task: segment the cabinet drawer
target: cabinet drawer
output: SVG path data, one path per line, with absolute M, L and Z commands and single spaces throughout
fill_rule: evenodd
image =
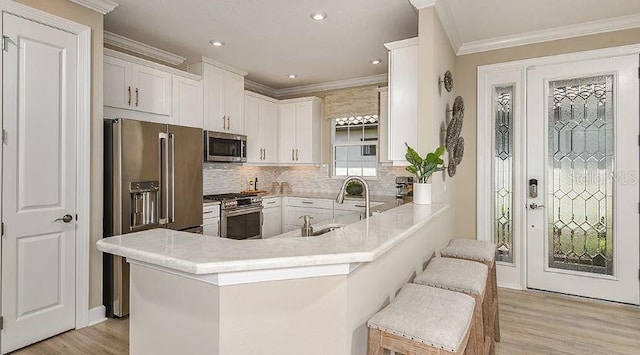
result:
M 219 203 L 214 205 L 204 205 L 203 208 L 203 219 L 207 219 L 220 217 L 220 207 Z
M 364 200 L 345 200 L 343 204 L 340 204 L 334 201 L 334 206 L 333 206 L 335 210 L 352 211 L 364 211 L 366 205 Z M 376 206 L 384 204 L 380 202 L 373 202 L 373 201 L 369 203 L 372 210 Z
M 333 200 L 324 199 L 302 198 L 292 197 L 288 197 L 285 202 L 287 206 L 299 207 L 312 208 L 333 209 Z
M 262 202 L 263 208 L 267 209 L 269 208 L 273 208 L 280 207 L 282 199 L 279 197 L 270 197 L 266 198 L 263 198 Z

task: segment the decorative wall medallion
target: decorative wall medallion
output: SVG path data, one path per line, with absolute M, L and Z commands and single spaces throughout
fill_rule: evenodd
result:
M 448 70 L 447 70 L 444 75 L 444 81 L 443 79 L 444 85 L 444 86 L 447 92 L 451 92 L 453 87 L 453 82 L 452 73 Z
M 453 115 L 455 115 L 460 112 L 464 115 L 464 109 L 465 109 L 464 105 L 464 101 L 462 97 L 461 96 L 457 96 L 454 101 L 453 108 Z
M 455 175 L 457 167 L 458 166 L 451 161 L 450 162 L 447 167 L 447 170 L 449 177 L 453 177 Z
M 452 158 L 455 164 L 455 165 L 459 165 L 462 161 L 464 153 L 464 138 L 462 137 L 458 137 L 457 141 L 453 150 L 453 154 Z
M 447 127 L 445 141 L 445 145 L 446 149 L 449 153 L 449 163 L 447 167 L 448 176 L 453 177 L 456 173 L 457 167 L 462 161 L 464 153 L 464 140 L 461 136 L 460 137 L 464 118 L 464 101 L 462 97 L 458 96 L 454 100 L 452 112 L 452 118 Z
M 446 150 L 450 152 L 453 150 L 457 140 L 461 133 L 462 125 L 463 121 L 460 115 L 454 115 L 447 128 L 447 131 L 445 143 Z

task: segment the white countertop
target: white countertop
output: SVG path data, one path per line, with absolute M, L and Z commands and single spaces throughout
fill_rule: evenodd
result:
M 107 253 L 181 272 L 198 275 L 243 271 L 340 264 L 371 262 L 392 248 L 414 232 L 428 223 L 435 216 L 449 208 L 445 204 L 417 205 L 409 203 L 346 226 L 341 229 L 317 237 L 305 237 L 275 238 L 238 241 L 164 229 L 156 229 L 103 239 L 97 242 L 98 249 Z

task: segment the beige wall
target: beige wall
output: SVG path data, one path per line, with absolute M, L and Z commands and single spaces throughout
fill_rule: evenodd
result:
M 102 254 L 95 247 L 96 241 L 102 237 L 102 173 L 103 169 L 102 158 L 103 141 L 102 130 L 103 106 L 103 15 L 99 13 L 66 0 L 14 0 L 26 5 L 87 26 L 92 28 L 92 89 L 91 110 L 92 114 L 91 135 L 91 213 L 90 220 L 91 240 L 90 263 L 90 283 L 89 306 L 91 308 L 102 305 Z
M 477 104 L 477 66 L 562 54 L 640 43 L 640 29 L 627 30 L 555 41 L 460 56 L 456 58 L 454 78 L 454 87 L 458 95 L 463 96 L 465 103 L 465 117 L 462 134 L 465 140 L 465 153 L 463 162 L 458 168 L 454 193 L 455 216 L 460 223 L 455 223 L 454 237 L 464 237 L 475 238 L 476 234 L 476 140 Z
M 453 103 L 455 96 L 455 90 L 449 93 L 445 89 L 440 90 L 438 80 L 449 69 L 456 78 L 456 60 L 454 52 L 433 7 L 419 10 L 419 41 L 418 122 L 418 152 L 424 156 L 427 152 L 431 152 L 445 143 L 441 137 L 441 129 L 445 127 L 445 123 L 448 118 L 447 110 Z M 432 177 L 433 189 L 433 200 L 438 202 L 454 203 L 451 192 L 458 178 L 453 179 L 448 177 L 447 173 L 444 171 L 436 174 Z M 445 164 L 447 164 L 446 153 L 445 154 Z

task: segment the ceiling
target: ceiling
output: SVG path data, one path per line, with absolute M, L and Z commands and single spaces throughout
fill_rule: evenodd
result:
M 277 89 L 371 76 L 387 73 L 387 51 L 383 43 L 417 36 L 418 18 L 416 9 L 406 0 L 194 0 L 186 1 L 164 0 L 117 0 L 119 6 L 105 17 L 105 30 L 188 58 L 194 58 L 203 55 L 249 73 L 246 79 Z M 311 19 L 310 14 L 318 10 L 326 12 L 328 16 L 324 21 L 317 22 Z M 227 43 L 222 47 L 213 47 L 209 41 L 213 39 L 218 39 Z M 368 61 L 374 59 L 384 59 L 381 64 L 373 65 Z M 287 74 L 298 74 L 297 79 L 288 79 Z
M 188 58 L 194 58 L 203 55 L 249 73 L 247 79 L 267 86 L 275 91 L 308 85 L 387 74 L 387 51 L 382 44 L 417 36 L 418 19 L 417 12 L 408 0 L 194 0 L 185 1 L 165 0 L 117 0 L 119 6 L 105 17 L 105 30 Z M 577 36 L 586 31 L 593 33 L 640 26 L 640 0 L 439 0 L 436 7 L 455 50 L 460 54 L 511 46 L 556 38 Z M 319 10 L 329 14 L 326 20 L 318 22 L 311 19 L 309 14 Z M 208 42 L 213 39 L 223 40 L 227 45 L 215 48 Z M 384 59 L 380 65 L 369 64 L 370 59 Z M 415 3 L 432 3 L 436 0 L 411 0 Z M 287 74 L 297 74 L 298 78 L 288 79 Z

